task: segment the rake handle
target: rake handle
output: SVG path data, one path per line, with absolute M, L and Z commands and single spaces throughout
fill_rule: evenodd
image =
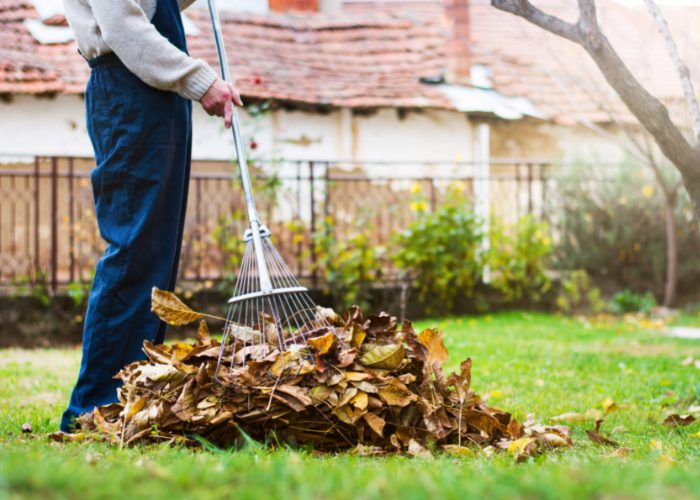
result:
M 261 235 L 261 226 L 254 200 L 250 176 L 245 155 L 237 110 L 234 104 L 232 120 L 232 132 L 244 195 L 257 263 L 261 291 L 268 292 L 273 289 L 267 264 L 265 261 Z M 230 73 L 218 11 L 215 0 L 207 0 L 222 78 L 226 82 L 231 83 Z

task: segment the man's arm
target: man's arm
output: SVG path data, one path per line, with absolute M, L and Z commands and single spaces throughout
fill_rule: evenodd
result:
M 135 0 L 91 0 L 92 10 L 105 42 L 124 64 L 131 71 L 147 84 L 159 89 L 172 91 L 198 102 L 217 79 L 217 73 L 204 61 L 192 58 L 170 43 L 168 39 L 162 36 L 148 19 L 144 11 Z M 190 0 L 180 0 L 181 5 Z

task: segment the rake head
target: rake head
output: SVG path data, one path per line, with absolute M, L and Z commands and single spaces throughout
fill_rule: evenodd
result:
M 283 352 L 291 351 L 303 357 L 308 354 L 306 339 L 321 335 L 333 329 L 323 309 L 317 306 L 310 297 L 307 289 L 300 284 L 270 240 L 270 232 L 266 227 L 260 226 L 258 243 L 254 229 L 248 229 L 244 236 L 246 247 L 227 316 L 216 370 L 217 378 L 222 366 L 226 365 L 230 369 L 245 365 L 249 360 L 261 360 L 278 351 Z

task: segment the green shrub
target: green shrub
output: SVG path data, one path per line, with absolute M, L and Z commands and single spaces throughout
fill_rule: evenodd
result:
M 654 296 L 650 291 L 643 294 L 637 294 L 627 289 L 617 293 L 613 297 L 610 304 L 610 312 L 617 314 L 636 313 L 649 314 L 656 305 L 656 301 Z
M 490 247 L 487 260 L 491 273 L 490 284 L 504 295 L 507 300 L 511 301 L 526 298 L 537 301 L 551 288 L 551 281 L 546 273 L 546 261 L 552 250 L 552 242 L 549 236 L 547 225 L 536 220 L 533 216 L 528 214 L 520 218 L 514 226 L 508 228 L 500 221 L 494 219 L 489 232 L 490 238 Z
M 404 230 L 394 237 L 395 250 L 391 258 L 397 268 L 411 278 L 418 295 L 418 300 L 426 306 L 426 311 L 431 314 L 448 313 L 453 307 L 458 296 L 472 296 L 475 286 L 481 281 L 483 272 L 483 261 L 480 251 L 483 236 L 481 225 L 474 216 L 473 210 L 468 209 L 462 197 L 453 192 L 446 197 L 446 202 L 431 213 L 419 213 L 419 217 Z
M 331 296 L 335 306 L 343 310 L 354 303 L 365 309 L 368 308 L 371 288 L 373 284 L 380 281 L 384 248 L 372 244 L 371 237 L 374 231 L 373 227 L 368 221 L 368 217 L 361 215 L 358 220 L 354 232 L 339 238 L 335 237 L 333 218 L 327 217 L 323 222 L 320 229 L 314 235 L 313 242 L 316 254 L 316 270 L 320 271 L 325 292 Z
M 663 197 L 646 167 L 631 163 L 616 167 L 581 166 L 563 171 L 548 190 L 550 203 L 548 215 L 555 239 L 554 268 L 564 271 L 578 269 L 585 270 L 596 285 L 610 292 L 629 289 L 639 293 L 649 290 L 659 296 L 663 294 L 666 274 L 666 241 Z M 675 218 L 677 231 L 679 291 L 696 289 L 700 278 L 700 235 L 687 194 L 680 189 Z
M 599 288 L 592 285 L 589 275 L 584 270 L 577 270 L 563 273 L 559 292 L 556 301 L 557 308 L 563 313 L 568 314 L 576 314 L 591 313 L 595 314 L 605 311 L 606 305 Z

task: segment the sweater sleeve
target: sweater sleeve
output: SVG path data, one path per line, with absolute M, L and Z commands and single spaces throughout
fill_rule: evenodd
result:
M 170 43 L 168 39 L 161 35 L 149 20 L 140 5 L 134 0 L 91 0 L 93 14 L 105 42 L 129 70 L 150 86 L 163 90 L 173 91 L 192 100 L 199 101 L 216 79 L 218 74 L 204 61 L 192 58 Z

